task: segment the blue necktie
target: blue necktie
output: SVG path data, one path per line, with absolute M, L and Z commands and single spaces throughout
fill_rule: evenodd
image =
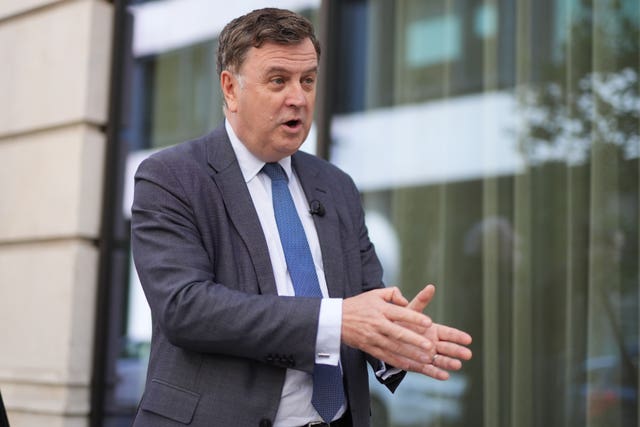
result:
M 266 163 L 262 170 L 270 177 L 272 184 L 272 195 L 275 217 L 288 269 L 293 285 L 296 296 L 313 297 L 322 298 L 322 295 L 313 260 L 306 236 L 291 195 L 288 188 L 288 179 L 282 167 L 277 163 Z M 313 387 L 312 404 L 326 423 L 330 422 L 345 401 L 340 367 L 315 363 L 313 375 Z

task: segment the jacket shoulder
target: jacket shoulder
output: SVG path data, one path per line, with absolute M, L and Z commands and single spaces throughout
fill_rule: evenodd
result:
M 208 134 L 159 150 L 148 157 L 165 164 L 171 164 L 182 161 L 206 161 L 209 145 L 221 143 L 221 139 L 227 134 L 219 134 L 218 129 Z
M 330 179 L 331 181 L 346 182 L 353 184 L 352 178 L 345 172 L 333 163 L 309 153 L 301 151 L 298 151 L 294 156 L 296 167 L 314 170 L 316 170 L 326 178 L 324 179 Z

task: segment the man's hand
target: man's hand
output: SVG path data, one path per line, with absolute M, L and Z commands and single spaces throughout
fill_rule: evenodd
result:
M 445 380 L 449 378 L 449 371 L 456 371 L 462 368 L 462 360 L 470 360 L 472 356 L 472 352 L 466 347 L 472 343 L 472 337 L 463 331 L 437 323 L 433 323 L 430 327 L 423 329 L 413 328 L 412 324 L 403 324 L 403 326 L 411 328 L 416 332 L 428 339 L 435 345 L 436 351 L 435 357 L 430 360 L 430 365 L 422 371 L 427 375 L 440 380 Z M 432 285 L 427 285 L 423 290 L 419 292 L 413 300 L 409 303 L 408 308 L 420 313 L 425 309 L 432 299 L 435 293 L 435 287 Z
M 425 295 L 409 304 L 398 288 L 392 287 L 370 291 L 344 300 L 342 312 L 342 341 L 400 369 L 422 373 L 428 375 L 435 370 L 431 363 L 437 348 L 432 339 L 441 336 L 437 333 L 430 333 L 432 320 L 421 312 L 428 302 L 423 306 Z

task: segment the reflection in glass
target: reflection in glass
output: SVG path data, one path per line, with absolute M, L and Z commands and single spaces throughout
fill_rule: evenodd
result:
M 375 246 L 386 247 L 389 238 L 375 236 L 381 224 L 394 239 L 397 257 L 381 256 L 393 279 L 409 297 L 426 283 L 437 283 L 436 299 L 427 312 L 435 319 L 470 331 L 474 337 L 474 358 L 447 385 L 411 375 L 395 397 L 386 396 L 372 383 L 372 419 L 375 426 L 638 426 L 639 278 L 638 274 L 640 118 L 640 4 L 634 0 L 592 2 L 587 0 L 467 1 L 341 1 L 339 9 L 358 22 L 337 32 L 355 46 L 339 58 L 332 132 L 331 160 L 351 174 L 362 190 Z M 363 70 L 356 80 L 350 76 L 353 69 Z

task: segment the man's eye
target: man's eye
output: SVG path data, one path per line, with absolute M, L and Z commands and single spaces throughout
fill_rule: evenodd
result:
M 279 78 L 274 78 L 270 81 L 273 83 L 277 85 L 285 84 L 283 83 L 285 82 L 283 78 L 277 77 Z

